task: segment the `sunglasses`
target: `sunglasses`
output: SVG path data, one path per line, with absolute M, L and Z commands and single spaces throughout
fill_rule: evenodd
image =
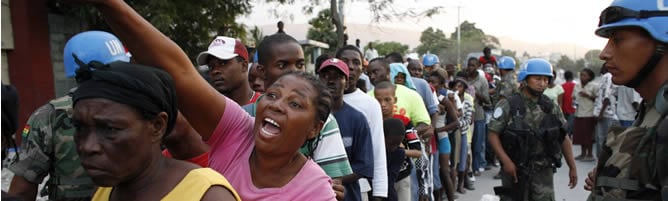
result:
M 603 10 L 599 18 L 599 26 L 600 26 L 620 21 L 624 19 L 630 18 L 643 19 L 654 17 L 663 16 L 668 17 L 668 11 L 649 11 L 645 10 L 637 11 L 628 9 L 623 7 L 616 6 L 612 6 Z

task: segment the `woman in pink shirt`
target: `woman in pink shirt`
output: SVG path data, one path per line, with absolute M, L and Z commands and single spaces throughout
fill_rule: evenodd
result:
M 211 147 L 209 167 L 214 168 L 226 176 L 243 200 L 334 200 L 334 194 L 331 187 L 331 180 L 316 163 L 299 152 L 299 148 L 305 143 L 311 143 L 318 138 L 319 132 L 329 113 L 330 96 L 324 85 L 313 76 L 300 71 L 295 71 L 284 75 L 268 88 L 265 95 L 258 103 L 257 116 L 253 118 L 234 102 L 229 99 L 225 98 L 227 103 L 222 117 L 212 135 L 208 136 L 208 143 Z
M 87 0 L 96 6 L 112 29 L 127 46 L 136 62 L 141 64 L 160 67 L 172 76 L 175 84 L 180 111 L 208 144 L 211 146 L 209 166 L 226 176 L 243 200 L 335 200 L 335 195 L 332 189 L 331 180 L 315 162 L 300 153 L 299 148 L 304 144 L 318 139 L 318 134 L 329 113 L 330 96 L 325 87 L 314 76 L 296 72 L 282 76 L 266 90 L 266 94 L 259 102 L 257 108 L 257 118 L 250 117 L 239 105 L 220 94 L 201 77 L 183 50 L 138 14 L 122 0 Z

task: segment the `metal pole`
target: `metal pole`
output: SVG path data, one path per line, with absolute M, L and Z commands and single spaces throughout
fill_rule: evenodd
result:
M 457 9 L 458 9 L 457 16 L 457 68 L 460 69 L 461 69 L 461 34 L 460 25 L 461 27 L 460 18 L 460 10 L 461 6 L 458 6 Z
M 341 24 L 345 26 L 344 15 L 345 0 L 339 0 L 338 8 L 339 12 L 339 16 L 341 23 Z

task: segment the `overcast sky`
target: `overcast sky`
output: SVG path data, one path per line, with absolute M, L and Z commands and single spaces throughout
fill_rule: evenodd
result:
M 443 29 L 447 36 L 455 30 L 457 25 L 457 7 L 461 5 L 460 14 L 460 21 L 467 20 L 474 23 L 485 32 L 497 36 L 503 36 L 534 43 L 566 43 L 575 44 L 593 49 L 602 49 L 605 44 L 606 40 L 594 35 L 600 12 L 612 2 L 612 0 L 472 0 L 459 1 L 395 0 L 394 7 L 398 9 L 411 8 L 423 9 L 438 6 L 444 7 L 441 13 L 431 18 L 415 19 L 404 19 L 403 21 L 381 22 L 380 26 L 414 28 L 420 31 L 430 26 Z M 302 7 L 308 1 L 298 0 L 292 5 L 279 5 L 275 3 L 265 3 L 265 0 L 255 0 L 253 11 L 247 16 L 242 17 L 238 21 L 250 26 L 259 25 L 275 24 L 279 19 L 289 23 L 300 24 L 305 23 L 314 16 L 303 15 Z M 363 24 L 371 24 L 371 15 L 369 11 L 369 4 L 364 0 L 347 0 L 345 9 L 346 23 Z M 328 0 L 321 0 L 322 5 L 315 10 L 319 10 L 328 7 Z M 268 12 L 273 9 L 277 10 L 278 16 Z

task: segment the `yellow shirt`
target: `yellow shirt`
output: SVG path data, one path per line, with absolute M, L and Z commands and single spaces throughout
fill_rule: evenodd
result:
M 220 174 L 214 170 L 209 168 L 200 168 L 191 170 L 161 201 L 176 201 L 201 200 L 201 199 L 211 186 L 222 186 L 231 192 L 237 201 L 241 200 L 239 196 L 226 179 Z M 91 201 L 108 201 L 113 190 L 113 187 L 99 187 L 96 191 Z

